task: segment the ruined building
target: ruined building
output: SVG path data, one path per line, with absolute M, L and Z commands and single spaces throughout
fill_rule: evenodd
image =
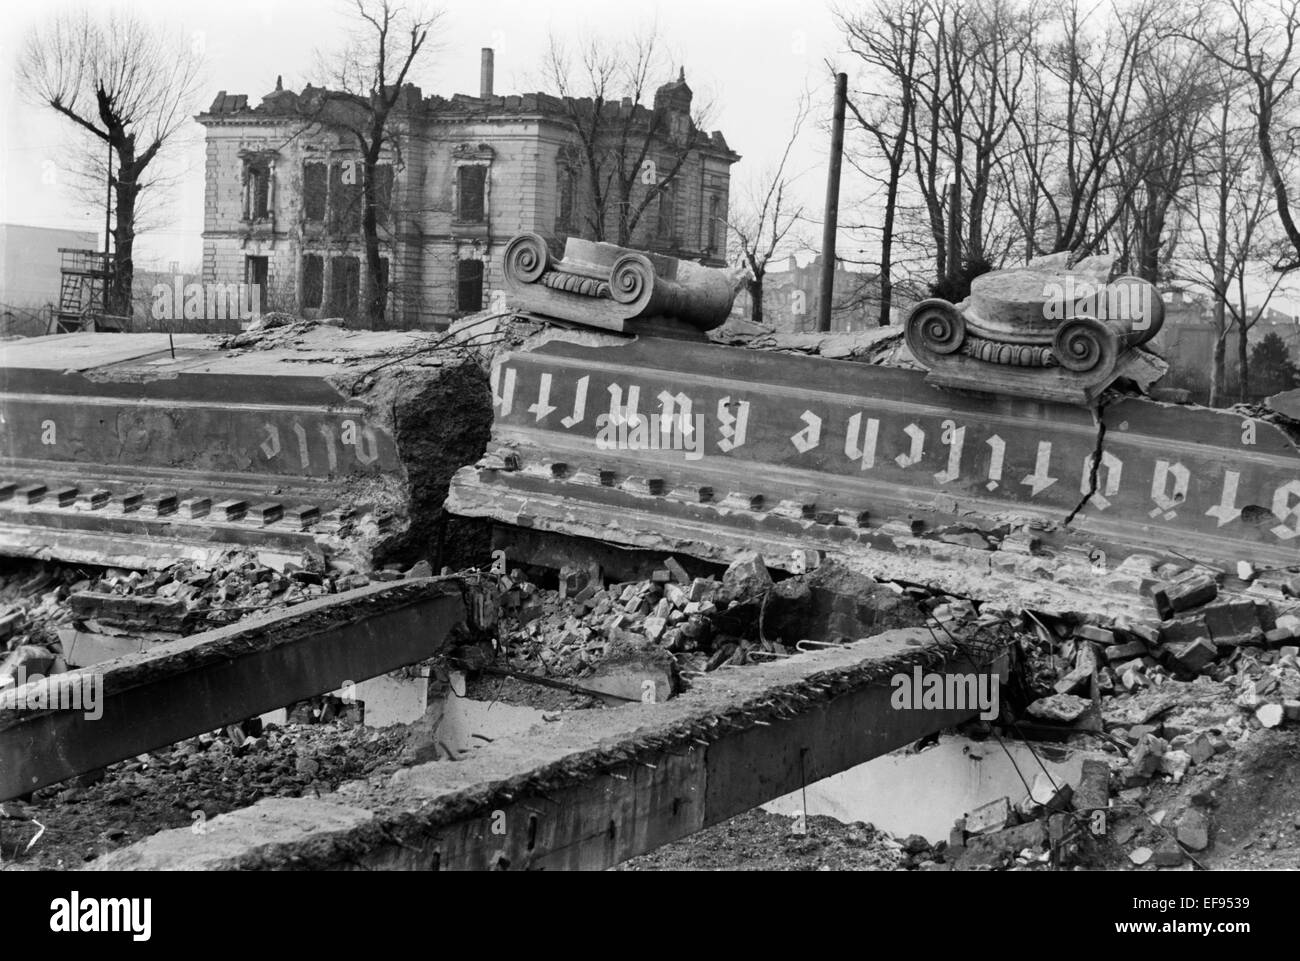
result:
M 418 87 L 407 84 L 390 119 L 394 142 L 385 146 L 378 174 L 380 236 L 390 292 L 386 318 L 396 326 L 421 326 L 481 310 L 501 286 L 501 255 L 509 238 L 534 231 L 561 247 L 569 235 L 592 238 L 594 212 L 584 150 L 572 119 L 591 103 L 542 94 L 503 96 L 494 93 L 492 51 L 484 49 L 480 95 L 424 96 Z M 297 93 L 278 87 L 253 107 L 246 96 L 220 92 L 198 121 L 205 126 L 207 151 L 203 275 L 205 283 L 257 283 L 265 291 L 266 307 L 315 316 L 357 316 L 364 312 L 368 280 L 362 231 L 362 168 L 356 137 L 323 108 L 328 93 L 310 86 Z M 648 177 L 668 178 L 685 141 L 691 144 L 667 189 L 647 206 L 631 237 L 632 246 L 716 265 L 725 263 L 730 166 L 739 159 L 719 133 L 695 132 L 690 119 L 692 92 L 683 75 L 658 89 L 652 109 L 626 101 L 604 105 L 611 137 L 627 118 L 640 143 L 651 140 L 631 203 L 642 201 Z M 617 241 L 617 211 L 606 207 L 606 239 Z

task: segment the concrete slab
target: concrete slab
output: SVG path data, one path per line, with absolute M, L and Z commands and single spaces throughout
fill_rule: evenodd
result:
M 248 845 L 240 856 L 222 849 L 222 866 L 237 868 L 490 869 L 597 869 L 607 867 L 787 793 L 804 781 L 816 781 L 974 715 L 974 710 L 894 710 L 890 677 L 919 663 L 935 671 L 988 671 L 990 663 L 972 663 L 925 630 L 894 631 L 844 647 L 793 656 L 778 663 L 721 669 L 699 680 L 694 689 L 663 704 L 632 704 L 616 709 L 580 711 L 497 740 L 457 762 L 433 762 L 401 770 L 381 785 L 354 781 L 325 799 L 346 808 L 372 810 L 377 817 L 339 837 L 325 834 L 302 843 Z M 102 859 L 97 866 L 164 865 L 175 838 L 157 837 Z M 189 838 L 191 845 L 206 846 L 202 836 Z
M 382 584 L 308 602 L 281 613 L 253 619 L 98 664 L 92 671 L 103 681 L 98 717 L 67 709 L 26 710 L 32 687 L 74 683 L 85 671 L 65 673 L 0 695 L 0 800 L 22 795 L 45 785 L 310 697 L 432 657 L 447 648 L 453 631 L 473 617 L 475 595 L 489 589 L 461 579 L 431 578 Z
M 373 812 L 308 798 L 272 798 L 261 801 L 249 808 L 237 810 L 188 827 L 166 831 L 154 836 L 149 846 L 135 845 L 93 863 L 91 869 L 124 870 L 177 870 L 182 871 L 234 869 L 250 851 L 274 850 L 292 866 L 292 849 L 318 844 L 324 839 L 341 839 L 373 822 Z

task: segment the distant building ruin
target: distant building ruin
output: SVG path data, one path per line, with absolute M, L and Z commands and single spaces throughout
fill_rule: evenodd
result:
M 501 97 L 492 90 L 491 50 L 485 50 L 480 96 L 425 97 L 417 86 L 407 85 L 392 116 L 400 151 L 386 147 L 379 169 L 381 239 L 390 292 L 385 321 L 393 326 L 426 326 L 485 308 L 502 285 L 501 255 L 509 238 L 529 230 L 556 242 L 557 250 L 570 235 L 591 238 L 592 202 L 570 107 L 583 103 L 540 93 Z M 206 187 L 202 277 L 203 283 L 245 283 L 266 291 L 266 307 L 314 316 L 360 316 L 366 301 L 367 274 L 362 229 L 362 166 L 356 138 L 345 130 L 312 119 L 311 105 L 325 92 L 309 86 L 297 94 L 279 85 L 255 107 L 246 96 L 220 93 L 198 120 L 206 129 Z M 719 132 L 703 133 L 665 192 L 648 206 L 633 234 L 631 246 L 720 266 L 726 263 L 730 166 L 739 159 Z M 646 130 L 657 116 L 664 137 L 677 136 L 690 121 L 691 90 L 682 76 L 658 89 L 652 110 L 623 101 L 604 108 Z M 635 204 L 647 189 L 639 179 Z

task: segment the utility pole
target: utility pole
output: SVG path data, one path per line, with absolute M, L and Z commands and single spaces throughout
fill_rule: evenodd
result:
M 962 213 L 961 208 L 960 174 L 954 170 L 947 193 L 949 208 L 949 221 L 946 258 L 948 279 L 956 285 L 962 275 L 961 251 Z
M 820 295 L 817 331 L 828 332 L 831 328 L 831 314 L 836 264 L 836 240 L 840 183 L 847 95 L 847 73 L 837 73 L 836 81 L 830 161 L 828 175 L 822 251 L 822 267 L 820 281 Z

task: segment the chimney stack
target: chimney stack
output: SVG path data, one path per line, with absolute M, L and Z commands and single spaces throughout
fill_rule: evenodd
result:
M 481 67 L 480 98 L 489 98 L 493 96 L 494 67 L 494 52 L 492 48 L 481 48 Z

